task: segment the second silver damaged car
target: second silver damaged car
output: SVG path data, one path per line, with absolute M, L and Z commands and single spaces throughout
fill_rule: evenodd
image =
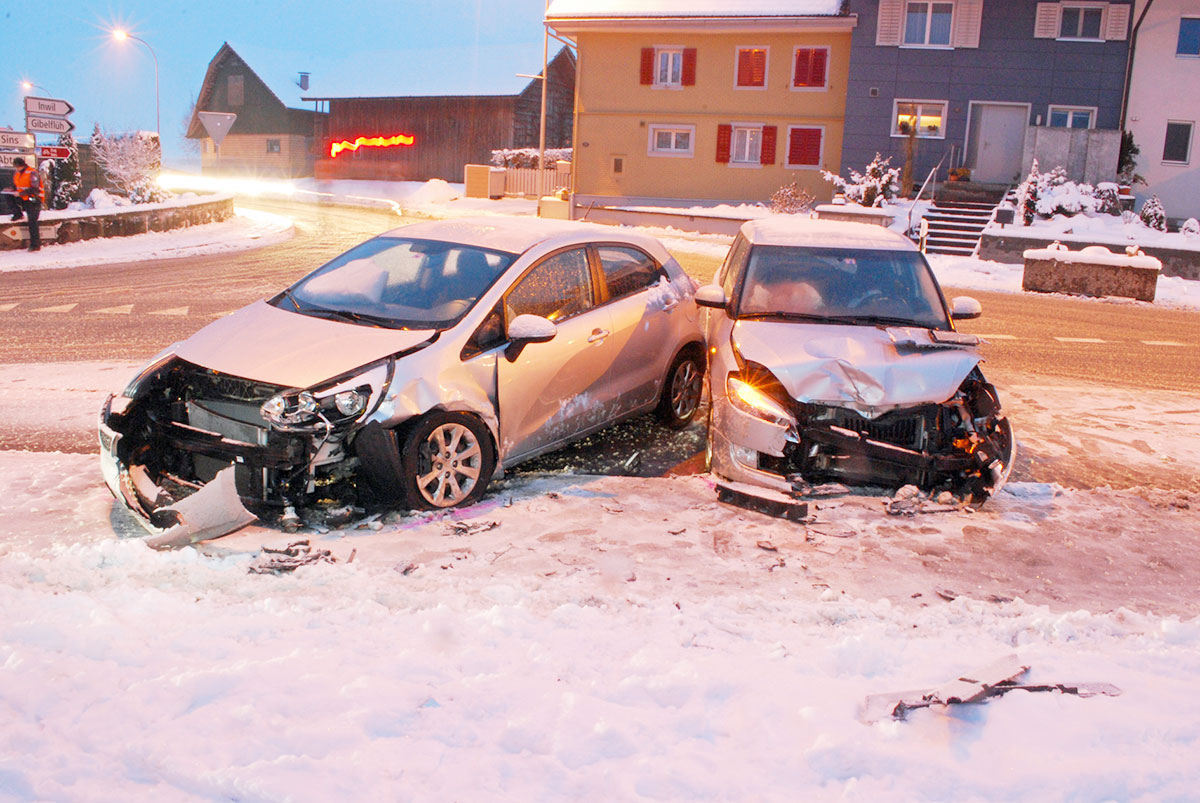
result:
M 893 487 L 911 484 L 930 491 L 946 490 L 978 503 L 1000 489 L 1011 471 L 1015 452 L 1013 432 L 996 392 L 980 371 L 979 337 L 955 331 L 953 320 L 979 317 L 980 305 L 966 296 L 948 306 L 925 258 L 908 239 L 877 226 L 809 220 L 771 219 L 744 224 L 713 284 L 698 289 L 697 303 L 708 309 L 707 338 L 711 353 L 709 376 L 712 397 L 711 468 L 720 477 L 783 491 L 826 482 Z
M 628 417 L 655 412 L 667 426 L 680 428 L 692 420 L 700 403 L 705 359 L 692 281 L 656 239 L 608 227 L 559 221 L 480 218 L 408 225 L 356 246 L 273 297 L 217 321 L 160 354 L 102 409 L 100 427 L 102 469 L 109 488 L 169 544 L 219 535 L 254 519 L 295 520 L 304 509 L 372 505 L 436 509 L 468 504 L 480 498 L 494 474 Z

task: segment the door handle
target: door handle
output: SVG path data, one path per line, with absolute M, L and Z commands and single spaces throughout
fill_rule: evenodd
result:
M 664 303 L 662 309 L 669 312 L 678 306 L 678 300 L 674 298 Z
M 607 330 L 596 328 L 587 339 L 587 342 L 591 343 L 600 341 L 609 336 L 610 332 Z

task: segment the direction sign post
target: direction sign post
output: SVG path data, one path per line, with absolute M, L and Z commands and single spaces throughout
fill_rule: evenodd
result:
M 26 132 L 22 132 L 6 130 L 0 130 L 0 150 L 18 150 L 24 152 L 32 150 L 35 146 L 35 140 L 34 135 Z
M 7 169 L 13 169 L 15 158 L 22 158 L 29 167 L 36 168 L 36 160 L 32 151 L 25 153 L 11 152 L 13 153 L 0 152 L 0 167 Z
M 74 111 L 74 107 L 66 100 L 26 96 L 25 101 L 25 108 L 27 115 L 35 115 L 65 117 L 70 115 Z
M 66 159 L 70 157 L 71 153 L 71 149 L 67 147 L 57 146 L 39 146 L 36 151 L 38 159 Z
M 70 121 L 63 117 L 33 115 L 26 113 L 26 130 L 31 133 L 64 134 L 69 133 L 74 130 L 74 125 Z

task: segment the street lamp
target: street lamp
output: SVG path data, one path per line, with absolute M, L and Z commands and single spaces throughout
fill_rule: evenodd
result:
M 148 42 L 122 29 L 116 29 L 111 32 L 114 39 L 120 43 L 128 39 L 144 44 L 150 52 L 154 61 L 155 69 L 156 101 L 156 132 L 161 138 L 161 133 L 159 97 L 159 70 L 157 58 L 155 52 Z
M 44 93 L 48 94 L 48 90 L 38 85 L 27 80 L 23 80 L 21 83 L 22 90 L 27 93 L 31 92 L 32 90 L 37 89 Z

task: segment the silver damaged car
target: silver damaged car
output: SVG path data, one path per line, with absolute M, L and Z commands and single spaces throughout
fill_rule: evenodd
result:
M 668 427 L 685 427 L 700 405 L 705 357 L 693 282 L 656 239 L 610 227 L 535 219 L 478 218 L 407 225 L 358 245 L 271 298 L 254 303 L 166 349 L 102 408 L 99 430 L 103 473 L 108 487 L 168 545 L 226 533 L 257 517 L 286 523 L 309 511 L 369 507 L 447 508 L 473 503 L 497 473 L 623 419 L 655 411 Z
M 697 304 L 708 309 L 709 380 L 712 394 L 711 469 L 720 477 L 786 492 L 825 482 L 890 487 L 912 484 L 929 491 L 949 490 L 960 498 L 980 502 L 1000 489 L 1011 471 L 1015 453 L 1014 435 L 995 390 L 980 371 L 979 337 L 955 331 L 953 320 L 979 317 L 980 307 L 976 300 L 961 296 L 949 307 L 925 258 L 908 239 L 878 226 L 800 219 L 770 219 L 744 224 L 713 284 L 698 289 Z

